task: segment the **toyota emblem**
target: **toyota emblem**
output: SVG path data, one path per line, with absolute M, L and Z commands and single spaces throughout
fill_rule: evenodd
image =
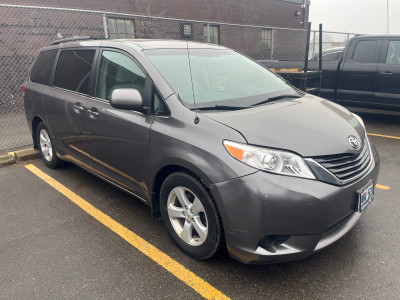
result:
M 353 149 L 357 150 L 360 149 L 361 144 L 359 140 L 354 136 L 349 136 L 348 140 L 350 145 L 351 145 Z

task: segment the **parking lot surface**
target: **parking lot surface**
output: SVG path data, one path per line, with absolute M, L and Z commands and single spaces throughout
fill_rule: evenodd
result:
M 359 113 L 365 122 L 372 141 L 380 154 L 381 170 L 374 200 L 357 226 L 338 242 L 303 261 L 261 266 L 243 265 L 229 258 L 226 252 L 209 261 L 196 261 L 182 254 L 169 237 L 161 222 L 151 220 L 150 209 L 141 202 L 75 166 L 69 165 L 62 169 L 50 170 L 38 159 L 32 164 L 81 199 L 94 207 L 84 210 L 65 195 L 22 165 L 0 168 L 0 299 L 45 299 L 68 298 L 93 299 L 199 299 L 225 296 L 234 299 L 374 299 L 379 298 L 398 299 L 400 294 L 400 199 L 400 117 L 375 114 Z M 110 223 L 94 217 L 93 211 L 107 215 L 115 223 L 143 239 L 147 244 L 139 249 L 113 229 Z M 202 294 L 194 288 L 203 279 L 212 289 Z M 163 268 L 157 260 L 162 253 L 170 257 Z M 194 275 L 188 280 L 180 278 L 185 269 Z M 144 253 L 150 244 L 154 246 L 161 252 Z

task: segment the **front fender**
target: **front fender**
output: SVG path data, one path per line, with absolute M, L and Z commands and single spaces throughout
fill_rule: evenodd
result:
M 242 163 L 231 157 L 223 145 L 223 140 L 227 139 L 243 143 L 246 143 L 243 137 L 236 131 L 226 126 L 208 118 L 200 116 L 200 121 L 197 125 L 193 121 L 194 117 L 188 123 L 184 120 L 178 120 L 172 117 L 165 118 L 159 117 L 155 117 L 152 125 L 150 134 L 149 173 L 149 185 L 150 191 L 154 191 L 153 187 L 155 178 L 160 170 L 167 166 L 179 166 L 187 169 L 202 179 L 206 185 L 214 184 L 220 182 L 247 175 L 256 172 L 257 170 Z

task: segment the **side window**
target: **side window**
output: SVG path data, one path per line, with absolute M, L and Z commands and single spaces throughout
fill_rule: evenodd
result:
M 152 107 L 152 113 L 158 115 L 162 115 L 166 114 L 168 110 L 167 109 L 162 99 L 162 98 L 154 86 L 153 88 L 153 97 L 152 102 L 153 100 Z
M 103 51 L 101 56 L 96 96 L 105 100 L 109 100 L 113 90 L 124 88 L 133 88 L 139 91 L 143 99 L 144 96 L 144 92 L 146 76 L 132 59 L 125 55 L 114 51 Z
M 374 56 L 376 48 L 378 44 L 378 41 L 359 41 L 356 47 L 353 55 L 352 60 L 359 63 L 374 63 Z
M 54 84 L 55 86 L 73 91 L 79 92 L 84 94 L 88 94 L 89 90 L 89 81 L 90 73 L 95 53 L 95 50 L 67 50 L 61 52 L 59 58 L 57 65 L 55 76 L 55 80 Z
M 335 61 L 337 58 L 337 52 L 330 52 L 332 53 L 328 53 L 322 56 L 322 60 L 325 61 Z
M 58 48 L 54 50 L 44 51 L 40 53 L 34 63 L 30 74 L 30 78 L 31 82 L 33 82 L 47 85 L 49 83 L 50 75 L 53 65 L 56 56 L 58 52 Z
M 390 41 L 387 54 L 386 60 L 386 64 L 400 65 L 400 41 Z
M 337 53 L 336 61 L 337 60 L 338 61 L 342 58 L 343 52 L 344 51 L 341 51 Z

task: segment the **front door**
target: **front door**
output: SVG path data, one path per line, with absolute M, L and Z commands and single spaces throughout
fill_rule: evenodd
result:
M 355 39 L 350 46 L 339 73 L 337 93 L 336 98 L 338 102 L 344 105 L 370 105 L 372 101 L 378 61 L 382 41 L 376 39 L 366 40 L 359 40 Z
M 88 135 L 89 153 L 93 161 L 94 169 L 102 176 L 147 201 L 149 197 L 147 186 L 148 164 L 149 132 L 153 117 L 139 112 L 112 108 L 109 102 L 112 91 L 116 89 L 131 88 L 137 89 L 140 93 L 144 102 L 146 98 L 150 96 L 145 93 L 146 79 L 145 73 L 134 59 L 126 53 L 113 50 L 104 50 L 100 54 L 95 97 L 91 99 L 87 105 L 87 113 L 86 130 Z
M 375 88 L 373 103 L 375 106 L 383 108 L 389 108 L 391 107 L 400 108 L 400 39 L 389 39 L 391 40 L 386 40 L 384 45 L 377 71 L 377 78 Z

